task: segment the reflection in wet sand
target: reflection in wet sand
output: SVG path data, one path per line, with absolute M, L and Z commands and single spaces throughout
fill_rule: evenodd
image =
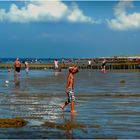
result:
M 61 115 L 62 123 L 48 122 L 49 121 L 45 122 L 46 123 L 42 126 L 47 126 L 49 128 L 54 128 L 62 130 L 66 131 L 65 132 L 66 138 L 69 139 L 74 138 L 73 135 L 74 128 L 75 129 L 79 129 L 86 128 L 87 126 L 83 124 L 78 124 L 75 120 L 76 115 L 71 114 L 71 112 L 68 116 L 67 114 L 67 118 L 64 113 L 63 111 Z
M 15 89 L 20 89 L 20 74 L 17 74 L 15 71 L 14 76 Z

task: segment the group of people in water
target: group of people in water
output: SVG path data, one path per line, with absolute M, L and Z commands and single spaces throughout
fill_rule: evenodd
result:
M 79 72 L 78 67 L 76 65 L 72 65 L 74 66 L 69 67 L 67 79 L 66 86 L 66 94 L 67 100 L 61 105 L 60 106 L 63 111 L 65 107 L 69 104 L 71 104 L 71 113 L 74 113 L 75 112 L 74 103 L 75 99 L 74 94 L 74 75 Z M 16 59 L 13 66 L 14 66 L 14 70 L 16 75 L 18 75 L 18 77 L 20 76 L 21 64 L 20 60 L 18 59 L 20 58 L 16 58 Z M 54 62 L 54 70 L 56 70 L 60 72 L 61 70 L 61 68 L 59 64 L 57 59 L 55 59 Z M 25 71 L 27 75 L 29 71 L 29 66 L 28 59 L 26 59 L 25 63 L 24 61 Z
M 57 59 L 54 59 L 54 70 L 56 70 L 60 72 L 62 67 L 65 65 L 64 61 L 63 59 L 60 65 L 59 62 Z M 14 67 L 15 73 L 16 71 L 19 75 L 20 74 L 21 64 L 20 60 L 18 59 L 20 58 L 16 58 L 15 62 L 14 63 Z M 25 69 L 26 74 L 28 74 L 29 70 L 29 66 L 28 59 L 26 59 L 25 63 L 24 61 Z M 107 63 L 105 58 L 102 62 L 101 67 L 101 71 L 105 71 L 106 69 L 106 63 Z M 90 68 L 92 64 L 91 60 L 89 60 L 88 63 L 88 68 Z
M 74 92 L 74 75 L 79 72 L 79 70 L 77 66 L 76 65 L 72 65 L 74 66 L 69 67 L 68 72 L 66 84 L 66 95 L 67 99 L 62 105 L 61 103 L 60 107 L 63 111 L 64 109 L 67 105 L 71 104 L 71 113 L 75 113 L 74 103 L 75 99 Z M 20 58 L 17 58 L 14 63 L 14 67 L 15 73 L 19 76 L 20 76 L 21 64 L 20 60 L 18 59 Z M 61 66 L 59 64 L 57 59 L 55 59 L 54 62 L 54 69 L 55 71 L 59 71 L 60 73 L 61 69 Z M 28 76 L 29 69 L 29 66 L 28 59 L 26 59 L 25 63 L 24 61 L 25 71 Z M 101 71 L 105 72 L 105 70 L 106 60 L 104 59 L 101 66 Z M 91 62 L 89 62 L 89 65 L 91 65 Z M 64 63 L 63 61 L 62 63 Z
M 20 75 L 21 66 L 21 62 L 20 62 L 19 58 L 16 58 L 15 62 L 14 63 L 14 69 L 17 74 Z M 26 74 L 28 74 L 29 68 L 28 59 L 26 59 L 25 63 L 24 61 L 25 69 Z
M 61 69 L 65 67 L 65 63 L 63 58 L 61 62 L 61 63 L 56 59 L 54 59 L 54 70 L 58 70 L 57 71 L 61 72 Z

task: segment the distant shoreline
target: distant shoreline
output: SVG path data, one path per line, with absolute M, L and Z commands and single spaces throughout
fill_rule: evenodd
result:
M 120 71 L 140 71 L 140 64 L 138 63 L 107 63 L 106 68 L 107 71 L 117 71 L 115 72 Z M 37 64 L 33 63 L 29 63 L 29 68 L 32 69 L 54 69 L 54 64 L 52 63 L 47 64 L 45 63 L 41 63 Z M 85 69 L 100 70 L 101 68 L 101 63 L 95 64 L 95 63 L 90 66 L 87 63 L 86 65 L 83 61 L 83 63 L 79 63 L 75 64 L 80 68 L 78 69 Z M 9 63 L 0 63 L 0 68 L 3 69 L 14 69 L 13 64 Z M 76 63 L 67 63 L 64 65 L 60 64 L 60 68 L 62 69 L 66 69 Z M 21 67 L 23 70 L 25 67 L 25 66 L 22 62 Z

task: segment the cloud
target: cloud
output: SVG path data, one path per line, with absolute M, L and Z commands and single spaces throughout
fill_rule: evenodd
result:
M 140 13 L 135 12 L 131 14 L 127 14 L 126 10 L 128 9 L 126 8 L 133 8 L 134 6 L 132 2 L 130 1 L 122 1 L 118 3 L 115 8 L 114 11 L 115 18 L 110 20 L 107 20 L 107 22 L 110 28 L 117 30 L 126 30 L 140 28 Z
M 16 4 L 12 4 L 9 9 L 10 10 L 0 9 L 0 21 L 2 22 L 4 21 L 21 23 L 38 22 L 42 21 L 45 22 L 54 21 L 52 22 L 60 21 L 77 22 L 94 23 L 98 23 L 92 19 L 92 18 L 85 15 L 84 14 L 79 8 L 77 4 L 75 3 L 70 7 L 68 7 L 65 3 L 58 0 L 56 1 L 30 1 L 26 2 L 24 6 L 19 8 Z
M 92 18 L 86 16 L 85 17 L 83 13 L 78 7 L 74 2 L 71 10 L 69 10 L 69 15 L 68 13 L 67 19 L 71 22 L 75 22 L 79 21 L 80 22 L 85 22 L 94 23 L 96 22 L 92 20 Z

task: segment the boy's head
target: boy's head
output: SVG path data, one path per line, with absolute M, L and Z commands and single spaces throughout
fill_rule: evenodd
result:
M 69 72 L 73 74 L 75 74 L 79 72 L 78 68 L 75 64 L 75 66 L 69 67 Z

